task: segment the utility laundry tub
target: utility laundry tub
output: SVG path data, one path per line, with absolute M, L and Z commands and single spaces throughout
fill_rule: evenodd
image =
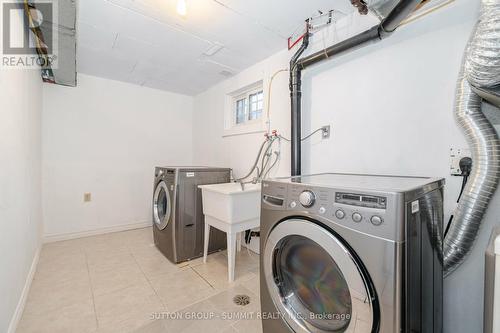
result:
M 236 249 L 240 250 L 241 246 L 241 233 L 247 230 L 260 227 L 260 218 L 261 184 L 246 184 L 243 186 L 239 183 L 222 183 L 224 184 L 202 185 L 198 187 L 202 189 L 203 211 L 205 219 L 204 263 L 206 262 L 209 242 L 210 227 L 214 227 L 227 233 L 228 270 L 228 281 L 234 281 L 235 259 Z

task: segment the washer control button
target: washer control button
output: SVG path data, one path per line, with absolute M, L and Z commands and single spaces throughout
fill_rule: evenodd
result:
M 362 218 L 362 215 L 361 214 L 356 212 L 357 213 L 353 213 L 352 216 L 353 221 L 358 223 L 361 222 Z
M 324 207 L 320 207 L 319 209 L 319 213 L 322 214 L 324 214 L 326 212 L 326 208 Z
M 373 216 L 372 216 L 370 220 L 373 225 L 378 226 L 382 224 L 383 223 L 383 219 L 379 216 L 375 215 Z
M 304 207 L 308 208 L 313 206 L 315 201 L 315 196 L 313 192 L 308 190 L 304 190 L 299 196 L 299 201 Z
M 345 212 L 343 210 L 339 209 L 335 212 L 335 216 L 339 219 L 343 219 L 345 216 Z
M 294 201 L 292 201 L 289 205 L 290 208 L 295 208 L 297 205 L 298 204 Z

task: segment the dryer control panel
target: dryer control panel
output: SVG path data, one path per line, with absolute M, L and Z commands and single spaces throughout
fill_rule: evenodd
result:
M 401 204 L 403 199 L 395 193 L 361 192 L 352 190 L 338 189 L 300 184 L 265 181 L 262 188 L 262 204 L 265 209 L 276 210 L 284 210 L 297 215 L 308 215 L 314 218 L 320 218 L 329 220 L 339 225 L 375 236 L 397 241 L 403 239 L 404 224 L 403 212 L 400 207 L 405 207 Z
M 382 196 L 378 196 L 352 193 L 336 192 L 335 197 L 335 202 L 340 203 L 357 206 L 372 208 L 386 209 L 387 198 Z

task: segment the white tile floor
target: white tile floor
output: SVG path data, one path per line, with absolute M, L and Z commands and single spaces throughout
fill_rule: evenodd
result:
M 247 314 L 245 318 L 256 318 L 255 313 L 260 310 L 258 272 L 258 255 L 244 250 L 239 253 L 236 262 L 236 282 L 227 283 L 227 259 L 224 252 L 210 255 L 206 265 L 199 259 L 177 265 L 171 263 L 154 247 L 151 228 L 146 228 L 54 243 L 44 245 L 25 309 L 17 332 L 55 333 L 62 332 L 67 333 L 134 332 L 146 333 L 161 332 L 247 332 L 261 332 L 261 323 L 256 319 L 220 318 L 235 313 Z M 244 307 L 235 305 L 232 300 L 236 294 L 245 294 L 251 297 L 251 303 Z M 189 314 L 200 311 L 206 315 L 215 314 L 211 320 L 190 320 Z M 176 318 L 172 318 L 172 313 L 177 313 Z

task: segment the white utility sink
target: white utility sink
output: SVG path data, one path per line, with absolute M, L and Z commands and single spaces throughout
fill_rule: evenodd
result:
M 224 184 L 202 185 L 198 186 L 202 189 L 203 212 L 205 216 L 204 241 L 204 263 L 207 259 L 210 231 L 210 227 L 214 227 L 227 233 L 228 269 L 228 281 L 234 281 L 235 254 L 236 249 L 241 250 L 241 233 L 246 230 L 252 229 L 260 226 L 260 218 L 261 184 L 245 184 L 243 190 L 240 183 L 222 183 Z
M 204 214 L 229 223 L 238 223 L 249 220 L 260 218 L 261 184 L 244 184 L 244 191 L 239 183 L 221 183 L 223 184 L 203 185 L 199 186 L 202 190 L 203 210 Z

